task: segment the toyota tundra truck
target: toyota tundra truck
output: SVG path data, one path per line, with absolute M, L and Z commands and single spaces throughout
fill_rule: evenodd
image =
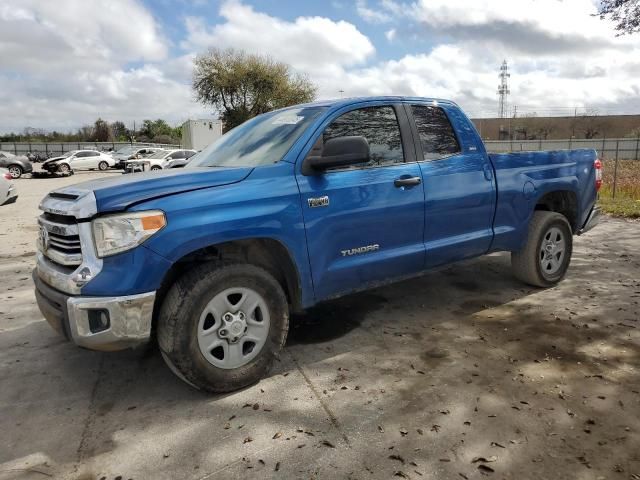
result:
M 33 276 L 38 307 L 54 329 L 82 348 L 110 351 L 156 342 L 170 369 L 190 385 L 211 392 L 228 392 L 256 382 L 266 375 L 285 344 L 291 313 L 337 297 L 419 275 L 433 268 L 494 252 L 510 252 L 513 272 L 519 280 L 536 287 L 552 287 L 565 277 L 572 256 L 572 239 L 598 223 L 597 191 L 601 183 L 601 165 L 594 150 L 582 150 L 488 154 L 475 128 L 459 107 L 450 101 L 408 97 L 374 97 L 302 104 L 260 115 L 226 133 L 196 156 L 184 169 L 105 178 L 51 191 L 40 204 L 37 264 Z

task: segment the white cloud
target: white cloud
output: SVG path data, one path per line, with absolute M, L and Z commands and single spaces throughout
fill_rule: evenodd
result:
M 372 23 L 385 23 L 391 21 L 391 16 L 387 13 L 382 10 L 378 10 L 369 8 L 367 4 L 366 0 L 357 0 L 356 5 L 356 9 L 358 14 L 366 21 Z
M 185 119 L 189 114 L 203 114 L 203 108 L 193 103 L 189 85 L 192 61 L 190 56 L 168 59 L 169 43 L 162 34 L 152 14 L 137 0 L 3 0 L 0 9 L 0 131 L 21 131 L 26 125 L 66 131 L 94 121 L 96 117 L 131 122 L 135 119 L 164 117 L 174 121 Z
M 73 67 L 80 64 L 95 67 L 125 61 L 159 61 L 167 56 L 166 40 L 160 36 L 154 20 L 147 10 L 135 0 L 99 0 L 93 1 L 73 0 L 40 1 L 36 0 L 4 0 L 0 8 L 0 54 L 3 69 L 23 69 L 30 71 Z
M 392 42 L 395 38 L 397 33 L 395 28 L 393 28 L 385 32 L 385 36 L 389 42 Z
M 577 106 L 600 105 L 606 108 L 631 110 L 640 108 L 640 40 L 637 36 L 616 38 L 611 23 L 593 16 L 596 6 L 591 0 L 418 0 L 411 2 L 382 0 L 370 5 L 371 9 L 392 16 L 396 25 L 385 33 L 387 40 L 404 37 L 417 45 L 423 38 L 435 46 L 429 53 L 404 55 L 401 59 L 378 63 L 367 69 L 351 70 L 336 83 L 352 85 L 344 89 L 352 93 L 370 93 L 408 94 L 449 97 L 472 110 L 486 114 L 495 113 L 497 77 L 497 69 L 504 58 L 509 59 L 512 70 L 511 102 L 527 108 L 543 111 L 551 106 Z
M 402 3 L 398 0 L 371 0 L 354 4 L 369 21 L 385 22 L 386 54 L 391 46 L 398 49 L 428 44 L 423 52 L 401 53 L 383 60 L 377 58 L 374 44 L 351 22 L 317 16 L 302 16 L 289 21 L 263 13 L 237 0 L 224 1 L 219 8 L 220 21 L 215 25 L 201 17 L 190 16 L 176 25 L 185 29 L 179 46 L 165 38 L 155 18 L 139 0 L 0 0 L 0 131 L 19 130 L 27 126 L 66 130 L 93 121 L 99 115 L 110 120 L 129 121 L 162 117 L 174 122 L 207 113 L 207 109 L 194 103 L 190 85 L 194 57 L 210 47 L 233 47 L 287 62 L 319 86 L 319 98 L 336 98 L 343 89 L 346 96 L 377 95 L 412 95 L 451 98 L 472 113 L 496 113 L 497 68 L 505 57 L 512 69 L 510 102 L 525 110 L 543 112 L 551 106 L 599 106 L 601 111 L 640 109 L 640 36 L 617 38 L 610 24 L 591 16 L 594 10 L 592 0 L 417 0 Z
M 352 24 L 345 21 L 334 21 L 324 17 L 299 17 L 292 22 L 285 21 L 256 11 L 251 7 L 236 1 L 230 1 L 223 3 L 219 14 L 226 19 L 224 23 L 208 27 L 204 19 L 192 17 L 186 18 L 187 37 L 181 46 L 187 50 L 203 51 L 211 47 L 230 47 L 267 55 L 288 63 L 297 69 L 313 73 L 329 64 L 333 67 L 354 65 L 364 62 L 376 51 L 371 41 Z

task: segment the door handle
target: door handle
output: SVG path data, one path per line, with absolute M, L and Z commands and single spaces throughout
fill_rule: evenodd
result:
M 403 187 L 410 187 L 418 185 L 421 183 L 421 178 L 416 176 L 417 177 L 402 177 L 395 179 L 394 184 L 394 186 L 398 188 Z
M 492 170 L 490 166 L 486 164 L 484 164 L 483 169 L 484 176 L 487 181 L 491 181 L 493 179 L 493 175 Z

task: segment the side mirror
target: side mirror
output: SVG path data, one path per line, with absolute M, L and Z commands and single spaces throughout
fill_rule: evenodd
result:
M 303 167 L 303 174 L 308 175 L 316 174 L 330 168 L 353 165 L 368 162 L 370 157 L 370 151 L 368 142 L 364 136 L 346 136 L 329 139 L 324 145 L 321 156 L 309 156 L 305 161 Z

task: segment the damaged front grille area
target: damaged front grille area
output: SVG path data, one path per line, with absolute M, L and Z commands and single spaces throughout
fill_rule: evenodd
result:
M 40 232 L 38 242 L 38 248 L 47 258 L 53 262 L 63 266 L 79 266 L 82 262 L 82 253 L 81 242 L 77 223 L 74 217 L 67 216 L 45 212 L 39 218 Z

